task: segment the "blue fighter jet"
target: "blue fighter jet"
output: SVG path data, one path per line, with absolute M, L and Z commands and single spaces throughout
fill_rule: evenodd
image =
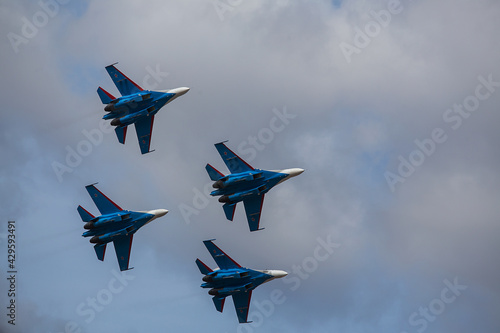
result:
M 164 209 L 160 209 L 148 211 L 132 211 L 124 210 L 102 193 L 93 185 L 89 185 L 85 187 L 102 215 L 97 217 L 90 213 L 81 206 L 77 208 L 83 222 L 87 222 L 83 227 L 89 231 L 84 232 L 82 237 L 92 237 L 89 242 L 95 244 L 94 249 L 99 260 L 103 262 L 107 243 L 113 241 L 121 272 L 122 271 L 128 270 L 131 247 L 134 233 L 142 227 L 157 218 L 164 216 L 169 211 Z
M 203 242 L 219 267 L 213 270 L 211 269 L 199 259 L 195 261 L 201 273 L 205 275 L 202 279 L 205 283 L 200 286 L 203 288 L 211 288 L 208 293 L 213 296 L 213 301 L 216 308 L 219 312 L 223 311 L 224 304 L 226 296 L 232 296 L 239 323 L 248 323 L 247 319 L 248 315 L 252 291 L 261 284 L 268 282 L 276 278 L 280 278 L 285 276 L 289 273 L 281 270 L 254 270 L 242 267 L 212 242 L 212 240 L 208 240 Z
M 223 207 L 226 217 L 232 222 L 237 202 L 243 201 L 249 225 L 250 231 L 255 231 L 259 230 L 259 224 L 265 193 L 278 184 L 302 173 L 304 169 L 297 168 L 267 171 L 253 168 L 227 147 L 222 142 L 214 145 L 231 173 L 226 176 L 209 164 L 205 166 L 211 180 L 216 181 L 212 186 L 217 189 L 211 192 L 211 196 L 220 196 L 219 202 L 224 203 Z
M 150 152 L 150 146 L 154 117 L 157 112 L 165 105 L 189 91 L 189 88 L 183 87 L 167 90 L 154 91 L 144 90 L 138 85 L 121 72 L 113 64 L 106 67 L 108 73 L 122 96 L 118 98 L 116 98 L 101 87 L 98 88 L 97 92 L 103 104 L 106 104 L 104 110 L 110 113 L 103 116 L 103 119 L 112 119 L 111 125 L 116 126 L 115 131 L 119 142 L 125 144 L 127 125 L 134 124 L 138 138 L 142 155 L 143 154 Z

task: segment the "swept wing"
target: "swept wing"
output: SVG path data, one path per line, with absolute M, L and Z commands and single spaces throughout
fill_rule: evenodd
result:
M 212 242 L 212 240 L 206 240 L 208 241 L 204 241 L 204 243 L 210 253 L 220 269 L 225 269 L 240 268 L 241 266 L 230 257 L 223 251 Z
M 265 194 L 260 194 L 259 196 L 249 197 L 248 199 L 244 199 L 243 202 L 245 209 L 250 230 L 250 231 L 254 231 L 261 230 L 259 227 L 260 220 L 262 208 L 264 200 Z
M 130 255 L 131 248 L 133 239 L 133 235 L 130 235 L 125 237 L 117 239 L 113 241 L 116 253 L 120 268 L 121 271 L 128 270 Z
M 150 145 L 153 126 L 154 120 L 154 115 L 148 115 L 148 117 L 142 118 L 135 122 L 135 127 L 140 147 L 142 155 L 147 153 L 150 152 Z
M 93 185 L 87 185 L 86 188 L 89 194 L 102 215 L 119 212 L 123 210 L 115 203 L 105 195 L 101 192 Z
M 238 293 L 232 295 L 233 300 L 236 311 L 238 317 L 239 323 L 247 323 L 248 321 L 247 320 L 252 292 L 250 289 L 250 291 Z
M 254 168 L 247 163 L 231 150 L 227 147 L 222 142 L 215 144 L 215 146 L 231 173 L 239 173 L 254 170 Z
M 130 95 L 144 90 L 120 71 L 113 64 L 106 67 L 105 68 L 122 96 Z

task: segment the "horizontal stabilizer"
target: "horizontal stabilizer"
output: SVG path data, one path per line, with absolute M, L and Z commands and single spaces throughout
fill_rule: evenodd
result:
M 202 274 L 206 275 L 212 272 L 213 270 L 209 268 L 206 264 L 201 261 L 202 260 L 197 259 L 196 262 L 197 265 L 199 269 Z
M 101 87 L 99 87 L 97 91 L 98 94 L 103 104 L 107 104 L 112 103 L 110 102 L 116 99 L 116 98 L 108 92 Z
M 230 204 L 226 203 L 223 205 L 223 209 L 225 213 L 227 219 L 231 221 L 233 221 L 234 214 L 236 206 L 236 203 Z
M 212 166 L 209 164 L 207 164 L 206 167 L 205 167 L 208 173 L 210 178 L 212 181 L 216 181 L 223 177 L 224 177 L 224 175 Z
M 77 206 L 79 207 L 77 209 L 80 215 L 83 222 L 88 222 L 94 218 L 95 217 L 81 206 Z
M 117 127 L 115 128 L 115 132 L 117 136 L 119 142 L 123 144 L 125 143 L 126 136 L 127 130 L 128 127 L 126 126 L 122 127 Z
M 216 296 L 214 298 L 213 296 L 213 301 L 216 308 L 218 312 L 223 312 L 224 304 L 225 302 L 225 298 L 220 298 Z
M 94 247 L 96 254 L 99 260 L 103 261 L 104 259 L 106 247 L 107 244 L 106 243 L 104 244 L 96 244 Z

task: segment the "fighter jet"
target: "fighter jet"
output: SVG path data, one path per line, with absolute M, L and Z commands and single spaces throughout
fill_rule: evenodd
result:
M 98 88 L 97 92 L 103 104 L 106 104 L 104 110 L 110 113 L 103 116 L 103 119 L 112 119 L 111 125 L 116 126 L 115 131 L 119 142 L 125 144 L 127 125 L 134 124 L 138 138 L 142 155 L 143 154 L 150 152 L 150 146 L 154 117 L 157 112 L 165 105 L 188 92 L 190 89 L 186 87 L 182 87 L 168 90 L 161 90 L 157 91 L 145 90 L 126 76 L 115 67 L 116 63 L 105 67 L 105 68 L 122 96 L 117 98 L 112 95 L 101 87 Z
M 261 284 L 268 282 L 276 278 L 280 278 L 285 276 L 289 273 L 281 270 L 254 270 L 242 267 L 212 242 L 214 240 L 207 240 L 203 242 L 219 267 L 213 270 L 211 269 L 199 259 L 195 261 L 201 273 L 205 275 L 202 279 L 205 283 L 200 286 L 203 288 L 211 288 L 208 293 L 213 296 L 213 301 L 217 311 L 222 312 L 226 296 L 232 296 L 239 323 L 248 323 L 247 319 L 248 315 L 252 291 Z
M 92 236 L 89 243 L 93 243 L 96 254 L 99 260 L 103 262 L 107 243 L 113 242 L 121 271 L 129 270 L 129 263 L 131 247 L 134 233 L 142 227 L 157 218 L 164 216 L 169 211 L 165 209 L 159 209 L 148 211 L 134 211 L 124 210 L 102 193 L 93 184 L 85 187 L 102 215 L 97 217 L 90 213 L 81 206 L 77 208 L 83 222 L 87 222 L 83 227 L 89 231 L 84 232 L 82 236 L 87 237 Z
M 224 203 L 223 207 L 226 217 L 232 222 L 237 202 L 243 201 L 250 230 L 251 231 L 263 230 L 259 228 L 261 212 L 265 195 L 270 189 L 284 181 L 302 173 L 304 169 L 297 168 L 267 171 L 253 168 L 221 142 L 214 145 L 231 173 L 226 176 L 209 164 L 205 166 L 211 180 L 216 182 L 212 185 L 215 190 L 210 193 L 213 196 L 220 196 L 219 202 Z

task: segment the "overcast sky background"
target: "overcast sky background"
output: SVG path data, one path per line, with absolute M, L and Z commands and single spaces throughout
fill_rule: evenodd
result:
M 2 272 L 7 268 L 5 237 L 8 220 L 16 220 L 17 246 L 17 326 L 7 324 L 7 282 L 4 272 L 0 282 L 1 332 L 332 332 L 498 332 L 500 328 L 499 208 L 500 76 L 500 3 L 495 0 L 403 0 L 384 26 L 376 23 L 373 12 L 389 9 L 391 1 L 225 1 L 217 2 L 195 1 L 72 1 L 49 9 L 49 16 L 36 1 L 3 2 L 0 6 L 1 47 L 0 88 L 1 103 L 0 146 L 2 150 L 0 200 Z M 242 205 L 238 206 L 233 223 L 226 220 L 217 199 L 198 196 L 209 180 L 204 168 L 206 162 L 227 173 L 213 144 L 225 140 L 255 167 L 269 169 L 299 167 L 307 170 L 301 175 L 278 186 L 266 196 L 261 223 L 265 230 L 250 234 Z M 98 129 L 104 109 L 95 91 L 99 85 L 113 94 L 118 94 L 104 67 L 118 61 L 117 67 L 141 86 L 162 89 L 189 86 L 190 92 L 163 108 L 156 117 L 151 146 L 156 152 L 141 156 L 134 129 L 130 129 L 125 146 L 118 143 L 114 133 Z M 103 262 L 98 261 L 90 243 L 80 236 L 85 229 L 75 208 L 80 204 L 94 214 L 98 212 L 83 186 L 99 181 L 98 188 L 125 209 L 142 210 L 165 208 L 170 213 L 141 229 L 135 236 L 126 286 L 114 280 L 119 268 L 112 246 Z M 249 318 L 254 324 L 238 325 L 232 301 L 228 300 L 223 314 L 217 313 L 194 262 L 198 257 L 213 268 L 215 264 L 201 241 L 211 239 L 244 267 L 287 270 L 290 276 L 258 287 L 253 294 Z M 58 177 L 53 165 L 67 165 L 68 152 L 86 144 L 85 131 L 99 134 L 89 153 Z M 109 295 L 110 282 L 120 290 L 90 318 L 88 300 Z M 411 157 L 420 164 L 391 186 L 385 176 L 398 174 L 402 161 Z M 437 128 L 440 140 L 428 156 L 418 152 L 415 140 L 427 142 Z M 466 118 L 446 111 L 465 101 L 478 103 Z M 268 306 L 273 290 L 281 290 L 280 305 Z M 483 101 L 474 97 L 481 77 L 495 83 L 479 88 Z M 251 155 L 249 136 L 265 140 Z M 328 240 L 336 245 L 331 254 L 317 247 Z M 359 45 L 357 52 L 345 57 L 342 47 Z M 290 115 L 284 124 L 274 119 L 277 113 Z M 271 123 L 284 125 L 269 137 Z M 361 44 L 359 29 L 372 35 Z M 292 267 L 304 266 L 310 273 L 300 273 Z M 36 32 L 24 26 L 38 23 Z M 430 307 L 428 318 L 419 312 Z

